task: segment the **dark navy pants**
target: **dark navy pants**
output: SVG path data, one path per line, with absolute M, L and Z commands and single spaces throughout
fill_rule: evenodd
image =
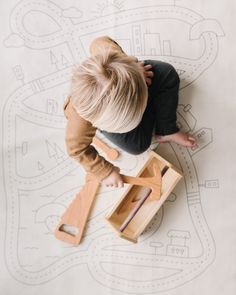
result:
M 165 62 L 154 60 L 145 60 L 145 64 L 151 64 L 154 75 L 152 79 L 152 84 L 148 88 L 148 102 L 141 121 L 137 127 L 126 133 L 112 133 L 100 130 L 105 137 L 122 149 L 132 154 L 139 154 L 147 150 L 151 143 L 153 132 L 158 135 L 167 135 L 175 133 L 179 131 L 179 129 L 176 124 L 176 112 L 178 104 L 179 77 L 173 66 Z

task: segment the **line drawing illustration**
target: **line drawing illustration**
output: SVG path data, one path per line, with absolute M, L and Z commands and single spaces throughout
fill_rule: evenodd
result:
M 181 90 L 187 87 L 200 77 L 214 62 L 217 57 L 221 39 L 225 35 L 220 23 L 214 19 L 208 19 L 190 8 L 180 6 L 180 1 L 173 1 L 168 5 L 158 5 L 125 9 L 125 1 L 101 2 L 93 12 L 94 19 L 84 20 L 84 10 L 79 7 L 62 8 L 54 2 L 45 0 L 22 0 L 17 2 L 9 17 L 11 33 L 4 39 L 4 47 L 17 49 L 22 47 L 40 52 L 44 50 L 52 71 L 27 82 L 23 64 L 16 64 L 12 70 L 20 85 L 7 97 L 3 112 L 4 182 L 7 207 L 5 238 L 5 260 L 8 271 L 15 280 L 27 285 L 35 285 L 44 284 L 64 274 L 67 270 L 79 265 L 86 265 L 88 272 L 96 283 L 108 288 L 131 294 L 142 294 L 167 291 L 183 285 L 205 272 L 214 261 L 216 253 L 216 245 L 201 204 L 201 190 L 219 189 L 221 180 L 210 177 L 200 184 L 194 158 L 214 141 L 212 128 L 202 126 L 190 104 L 178 104 L 178 124 L 184 131 L 193 133 L 198 139 L 198 145 L 194 150 L 169 143 L 163 152 L 163 144 L 156 144 L 155 150 L 162 155 L 167 156 L 183 171 L 184 179 L 168 199 L 142 235 L 138 244 L 134 245 L 115 236 L 104 222 L 104 215 L 123 191 L 104 188 L 99 192 L 96 205 L 89 220 L 83 243 L 77 248 L 56 241 L 53 232 L 67 206 L 83 184 L 85 174 L 75 161 L 68 157 L 63 143 L 66 120 L 63 115 L 62 108 L 67 91 L 73 66 L 86 58 L 88 54 L 88 46 L 92 39 L 100 35 L 109 35 L 121 44 L 124 51 L 141 59 L 159 59 L 172 64 L 177 70 L 181 80 Z M 138 156 L 133 156 L 121 151 L 121 156 L 116 163 L 125 173 L 136 174 L 148 157 L 148 152 Z M 181 49 L 178 45 L 174 30 L 176 26 L 183 29 L 185 41 L 193 52 L 194 58 L 185 55 L 181 56 Z M 26 29 L 37 14 L 43 19 L 48 19 L 48 32 L 34 33 Z M 174 224 L 169 218 L 177 203 L 186 211 Z M 143 268 L 142 275 L 134 280 L 128 273 Z M 155 276 L 150 277 L 151 270 L 155 270 Z

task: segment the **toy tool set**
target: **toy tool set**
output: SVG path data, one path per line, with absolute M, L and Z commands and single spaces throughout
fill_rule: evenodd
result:
M 119 236 L 132 242 L 137 242 L 140 235 L 148 225 L 172 191 L 182 176 L 181 172 L 171 164 L 153 151 L 151 151 L 148 159 L 136 177 L 121 174 L 124 183 L 128 183 L 129 187 L 122 197 L 118 201 L 110 212 L 105 217 L 107 221 Z M 80 191 L 75 197 L 63 215 L 55 231 L 55 237 L 70 244 L 77 245 L 81 242 L 88 218 L 94 203 L 100 184 L 96 178 L 90 174 L 87 174 L 85 183 Z M 105 152 L 110 159 L 116 159 L 119 155 L 118 151 L 109 147 L 108 145 L 97 138 L 94 138 L 93 143 L 97 145 Z

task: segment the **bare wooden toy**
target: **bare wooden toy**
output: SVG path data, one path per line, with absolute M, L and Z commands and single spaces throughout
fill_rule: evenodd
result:
M 137 242 L 138 237 L 146 228 L 151 220 L 158 211 L 173 189 L 182 176 L 180 171 L 167 161 L 151 150 L 150 157 L 135 179 L 137 180 L 132 182 L 132 184 L 114 207 L 111 212 L 107 214 L 106 219 L 119 236 L 133 242 Z M 124 180 L 126 176 L 122 176 Z M 152 181 L 156 178 L 156 182 Z
M 161 176 L 160 169 L 158 165 L 158 163 L 151 163 L 150 167 L 149 168 L 152 172 L 151 177 L 136 177 L 120 174 L 123 180 L 123 182 L 128 183 L 134 185 L 141 186 L 145 186 L 150 188 L 152 192 L 150 196 L 150 199 L 158 199 L 160 198 L 161 188 Z
M 159 209 L 181 177 L 181 173 L 168 162 L 155 153 L 151 151 L 150 158 L 136 177 L 121 174 L 123 181 L 132 185 L 111 212 L 105 217 L 120 236 L 136 243 L 139 236 Z M 61 220 L 55 231 L 55 236 L 61 240 L 71 244 L 77 245 L 81 242 L 87 221 L 100 185 L 97 179 L 90 174 L 87 174 L 85 184 L 62 216 Z
M 100 183 L 91 175 L 87 174 L 86 178 L 86 182 L 80 191 L 75 197 L 63 215 L 62 214 L 61 220 L 56 229 L 54 234 L 58 239 L 71 244 L 77 245 L 81 242 L 88 218 L 96 196 L 99 188 Z M 144 179 L 125 175 L 121 175 L 125 183 L 150 186 L 154 192 L 153 199 L 160 195 L 160 186 L 156 182 L 158 183 L 158 179 L 157 176 L 152 177 Z
M 93 139 L 93 143 L 98 147 L 102 149 L 106 154 L 108 158 L 108 159 L 113 160 L 117 159 L 119 156 L 119 152 L 115 149 L 110 147 L 100 139 L 99 138 L 95 136 Z
M 61 218 L 61 220 L 55 231 L 55 235 L 58 239 L 71 244 L 78 245 L 81 241 L 90 212 L 92 207 L 99 188 L 100 183 L 92 176 L 87 174 L 86 178 L 86 182 L 80 191 L 76 196 Z

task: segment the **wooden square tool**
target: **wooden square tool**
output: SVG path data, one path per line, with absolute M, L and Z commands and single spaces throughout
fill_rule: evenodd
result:
M 181 172 L 171 164 L 153 151 L 151 151 L 149 158 L 144 166 L 136 177 L 122 175 L 124 181 L 132 184 L 114 207 L 105 217 L 108 222 L 120 237 L 124 238 L 132 242 L 136 242 L 141 233 L 143 232 L 176 185 L 182 176 Z

